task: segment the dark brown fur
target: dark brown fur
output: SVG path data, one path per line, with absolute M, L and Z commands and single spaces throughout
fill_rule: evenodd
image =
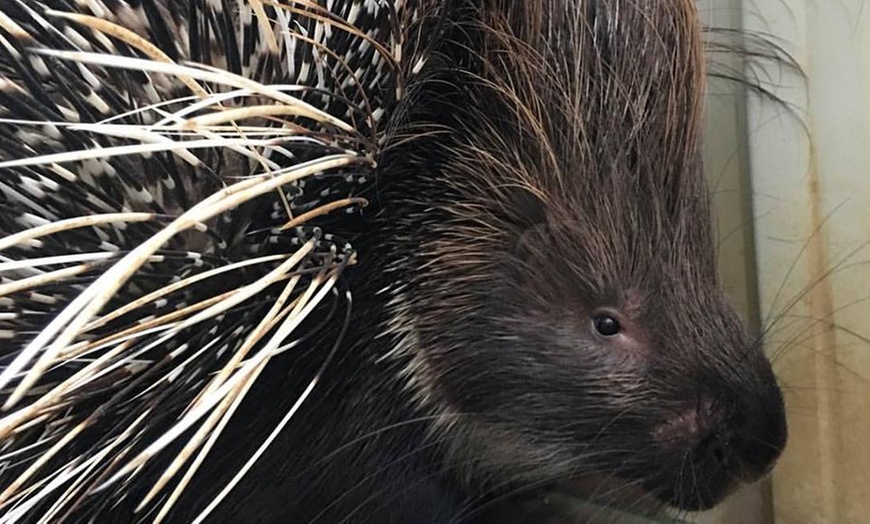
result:
M 353 309 L 338 295 L 331 308 L 338 313 L 270 362 L 169 517 L 176 522 L 190 522 L 235 474 L 296 400 L 334 347 L 338 348 L 312 395 L 252 470 L 211 515 L 219 522 L 485 522 L 491 509 L 518 494 L 587 476 L 607 477 L 621 487 L 637 487 L 658 501 L 685 509 L 710 508 L 740 483 L 757 479 L 771 467 L 787 439 L 782 400 L 762 347 L 746 333 L 719 286 L 707 191 L 699 151 L 704 70 L 699 25 L 691 0 L 432 0 L 403 36 L 420 47 L 406 51 L 397 77 L 372 77 L 377 102 L 393 104 L 378 135 L 377 167 L 365 217 L 325 221 L 327 230 L 347 237 L 358 250 L 358 265 L 348 270 Z M 133 512 L 168 460 L 163 457 L 103 492 L 87 492 L 70 507 L 68 516 L 125 522 L 150 516 Z M 265 219 L 274 202 L 255 202 L 221 222 L 239 247 L 226 258 L 234 261 L 280 237 L 255 244 L 246 235 L 276 227 Z M 184 411 L 189 392 L 179 380 L 150 399 L 161 406 L 147 428 L 158 433 Z M 224 337 L 239 324 L 256 325 L 256 314 L 234 311 L 215 330 Z M 622 330 L 612 338 L 597 334 L 593 319 L 602 313 L 618 320 Z M 122 381 L 126 413 L 132 419 L 142 403 L 133 387 Z M 235 27 L 229 9 L 213 27 Z M 210 8 L 196 3 L 202 20 L 215 16 Z M 274 65 L 267 60 L 255 73 L 268 76 Z M 400 77 L 409 81 L 399 89 L 386 81 Z M 163 33 L 163 48 L 175 49 L 172 39 Z M 416 75 L 418 57 L 431 55 Z M 111 438 L 109 433 L 89 436 L 95 442 Z M 184 12 L 165 9 L 186 24 Z M 8 156 L 24 156 L 13 143 Z M 128 99 L 116 96 L 120 113 Z M 213 42 L 203 33 L 202 50 Z
M 782 400 L 760 346 L 749 339 L 718 285 L 709 205 L 699 150 L 704 69 L 699 25 L 692 1 L 670 1 L 528 2 L 485 2 L 475 22 L 458 16 L 452 35 L 457 44 L 444 50 L 446 65 L 412 101 L 411 123 L 423 122 L 432 136 L 387 157 L 383 202 L 404 202 L 404 207 L 385 205 L 384 229 L 396 228 L 388 274 L 397 281 L 391 306 L 398 343 L 408 359 L 405 377 L 420 409 L 436 417 L 434 433 L 445 440 L 446 457 L 468 484 L 498 489 L 543 483 L 592 472 L 638 482 L 664 500 L 686 508 L 709 507 L 741 481 L 754 479 L 768 468 L 786 440 Z M 604 310 L 619 319 L 625 330 L 615 340 L 603 340 L 592 331 L 591 317 Z

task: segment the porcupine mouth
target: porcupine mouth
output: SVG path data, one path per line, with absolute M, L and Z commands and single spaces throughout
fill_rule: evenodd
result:
M 591 523 L 636 522 L 638 518 L 661 519 L 673 515 L 672 506 L 664 497 L 655 494 L 637 482 L 609 474 L 601 473 L 587 475 L 557 483 L 512 499 L 509 504 L 500 509 L 493 522 L 553 522 L 553 516 L 558 515 L 557 522 L 586 522 Z M 518 514 L 524 515 L 521 521 L 515 518 Z
M 567 483 L 553 487 L 550 491 L 554 493 L 562 493 L 575 499 L 579 502 L 614 508 L 631 508 L 631 513 L 653 516 L 667 513 L 668 509 L 693 512 L 709 510 L 714 507 L 737 489 L 741 482 L 729 475 L 727 471 L 718 468 L 708 471 L 686 471 L 682 472 L 664 471 L 643 475 L 617 475 L 601 473 L 575 478 Z

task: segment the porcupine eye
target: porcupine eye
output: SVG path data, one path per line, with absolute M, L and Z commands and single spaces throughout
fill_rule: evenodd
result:
M 593 323 L 596 330 L 600 335 L 607 337 L 613 336 L 619 333 L 621 328 L 620 324 L 614 317 L 607 315 L 598 315 L 593 318 Z

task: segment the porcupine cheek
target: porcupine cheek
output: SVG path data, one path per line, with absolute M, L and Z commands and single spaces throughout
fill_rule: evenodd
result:
M 646 419 L 633 401 L 641 376 L 630 362 L 623 360 L 615 361 L 601 345 L 578 343 L 576 335 L 570 344 L 564 344 L 551 337 L 517 337 L 513 346 L 479 348 L 464 355 L 464 367 L 478 369 L 479 373 L 468 373 L 454 388 L 451 380 L 442 381 L 454 409 L 463 414 L 451 428 L 457 445 L 449 450 L 459 463 L 473 465 L 472 477 L 485 479 L 497 486 L 543 485 L 552 482 L 572 480 L 579 475 L 591 472 L 611 476 L 635 455 L 625 451 L 649 448 L 648 440 L 636 437 L 647 433 Z
M 629 447 L 643 447 L 633 441 L 632 436 L 648 433 L 647 418 L 641 415 L 642 385 L 647 363 L 642 345 L 628 335 L 605 341 L 589 333 L 589 315 L 579 313 L 562 316 L 552 313 L 529 327 L 528 331 L 517 337 L 518 345 L 505 353 L 509 354 L 511 372 L 502 376 L 507 379 L 498 390 L 504 404 L 497 412 L 504 423 L 519 427 L 523 433 L 534 435 L 536 441 L 561 448 L 572 456 L 571 462 L 578 468 L 608 469 L 624 460 L 619 451 Z

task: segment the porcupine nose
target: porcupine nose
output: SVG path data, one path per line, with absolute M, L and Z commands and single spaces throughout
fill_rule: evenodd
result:
M 712 507 L 733 490 L 738 484 L 757 480 L 770 471 L 785 445 L 786 429 L 783 416 L 774 413 L 761 419 L 748 419 L 738 426 L 714 432 L 702 440 L 692 452 L 691 472 L 683 471 L 673 493 L 672 501 L 676 506 L 690 510 L 703 510 Z
M 702 441 L 696 449 L 695 456 L 699 458 L 700 462 L 722 470 L 729 477 L 745 481 L 752 481 L 762 477 L 770 468 L 782 449 L 761 437 L 742 433 L 726 433 L 713 434 Z
M 732 476 L 744 481 L 754 481 L 770 471 L 783 449 L 787 439 L 787 427 L 783 399 L 778 387 L 773 383 L 763 389 L 763 393 L 753 407 L 746 408 L 737 414 L 729 430 L 717 436 L 708 443 L 707 452 L 712 460 L 716 461 Z
M 712 507 L 741 483 L 755 481 L 771 469 L 786 443 L 787 433 L 783 401 L 778 387 L 773 383 L 759 389 L 760 393 L 738 401 L 730 402 L 726 412 L 714 407 L 712 402 L 706 402 L 671 421 L 660 429 L 657 435 L 671 455 L 663 474 L 669 487 L 665 489 L 666 497 L 673 506 L 688 510 L 703 510 Z M 683 437 L 693 442 L 688 451 L 677 444 Z

